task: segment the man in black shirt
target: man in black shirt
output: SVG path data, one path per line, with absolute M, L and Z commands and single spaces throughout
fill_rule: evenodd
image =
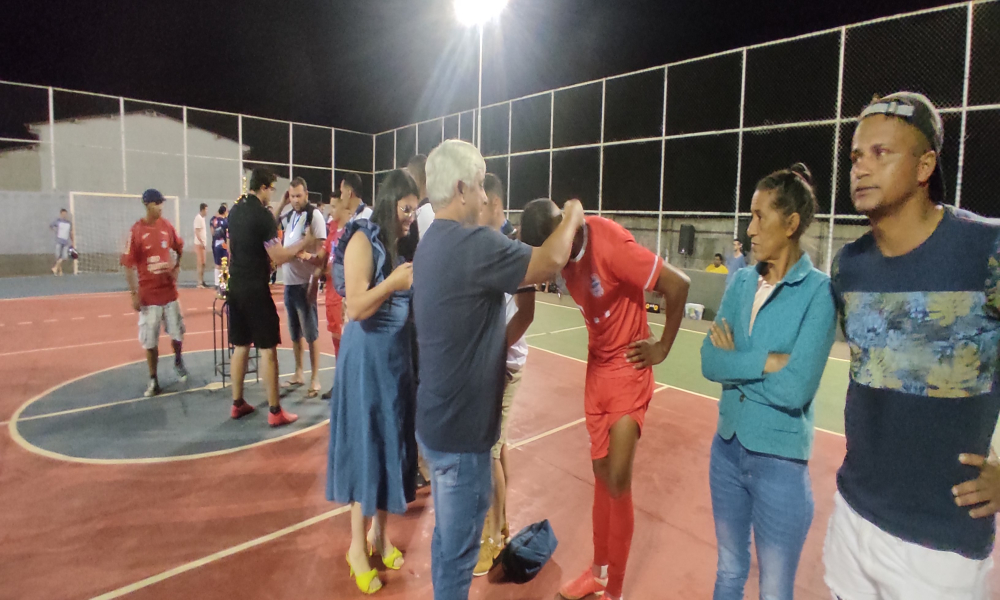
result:
M 276 175 L 264 169 L 254 169 L 250 177 L 249 193 L 241 198 L 231 211 L 229 217 L 229 248 L 230 254 L 228 298 L 230 342 L 236 347 L 231 361 L 233 405 L 231 411 L 232 418 L 238 419 L 254 411 L 254 407 L 243 400 L 243 382 L 248 362 L 250 343 L 254 344 L 261 353 L 262 373 L 270 407 L 268 422 L 273 428 L 297 421 L 297 415 L 284 411 L 279 403 L 277 346 L 280 342 L 280 323 L 275 304 L 270 294 L 269 281 L 272 261 L 276 266 L 289 261 L 315 240 L 310 232 L 296 244 L 284 248 L 278 238 L 276 221 L 268 206 L 275 188 Z

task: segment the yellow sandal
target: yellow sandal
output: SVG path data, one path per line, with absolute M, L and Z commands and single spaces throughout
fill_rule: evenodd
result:
M 404 563 L 402 552 L 397 547 L 393 547 L 392 551 L 387 556 L 380 553 L 381 559 L 385 567 L 392 570 L 400 570 Z M 366 538 L 369 556 L 374 555 L 374 545 L 372 541 Z
M 381 580 L 378 580 L 378 574 L 376 569 L 372 569 L 366 573 L 356 574 L 351 564 L 349 555 L 348 553 L 345 557 L 350 569 L 350 576 L 355 579 L 356 584 L 359 590 L 365 594 L 374 594 L 382 588 Z M 375 580 L 379 581 L 377 587 L 372 588 Z

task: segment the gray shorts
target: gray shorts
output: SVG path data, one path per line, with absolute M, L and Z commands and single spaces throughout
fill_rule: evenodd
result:
M 69 243 L 57 242 L 55 250 L 55 258 L 58 260 L 65 260 L 69 258 L 68 252 L 70 247 Z

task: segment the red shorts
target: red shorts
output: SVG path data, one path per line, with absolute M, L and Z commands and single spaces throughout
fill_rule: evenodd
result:
M 647 408 L 652 398 L 654 383 L 652 368 L 641 371 L 620 371 L 610 372 L 588 368 L 586 377 L 585 398 L 585 422 L 591 441 L 591 456 L 593 461 L 608 456 L 611 427 L 623 417 L 630 416 L 638 425 L 641 433 Z
M 343 320 L 343 298 L 331 290 L 326 294 L 326 309 L 327 327 L 333 338 L 340 339 L 344 325 Z

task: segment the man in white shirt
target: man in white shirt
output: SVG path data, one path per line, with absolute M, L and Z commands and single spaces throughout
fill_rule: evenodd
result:
M 319 376 L 319 354 L 315 345 L 319 332 L 316 300 L 307 294 L 309 283 L 315 267 L 313 263 L 317 245 L 321 248 L 327 234 L 324 219 L 320 210 L 309 203 L 307 185 L 304 179 L 297 177 L 291 181 L 288 193 L 291 210 L 283 217 L 285 221 L 283 244 L 286 248 L 294 245 L 304 238 L 306 230 L 311 230 L 316 242 L 313 247 L 307 247 L 297 258 L 282 265 L 282 274 L 284 285 L 284 301 L 288 319 L 288 329 L 293 345 L 296 366 L 294 375 L 283 387 L 304 385 L 303 354 L 302 339 L 308 344 L 312 373 L 307 397 L 318 396 L 322 391 Z
M 506 363 L 506 377 L 502 405 L 500 437 L 492 449 L 493 467 L 493 498 L 484 526 L 478 563 L 473 572 L 474 576 L 486 575 L 509 537 L 509 528 L 506 518 L 506 488 L 508 473 L 506 441 L 511 408 L 514 396 L 521 380 L 528 353 L 528 345 L 524 336 L 534 317 L 535 299 L 534 287 L 532 286 L 514 295 L 505 294 L 508 349 Z M 480 225 L 491 228 L 499 232 L 505 223 L 503 184 L 496 175 L 486 174 L 483 187 L 488 201 L 480 214 Z
M 194 246 L 197 263 L 198 283 L 197 288 L 205 288 L 204 275 L 206 256 L 206 224 L 205 217 L 207 213 L 207 203 L 200 204 L 199 213 L 195 216 L 193 224 L 194 238 Z
M 357 219 L 370 219 L 372 212 L 372 208 L 365 204 L 361 195 L 363 185 L 359 176 L 355 173 L 348 173 L 341 182 L 340 186 L 341 196 L 344 200 L 351 216 L 350 221 Z

